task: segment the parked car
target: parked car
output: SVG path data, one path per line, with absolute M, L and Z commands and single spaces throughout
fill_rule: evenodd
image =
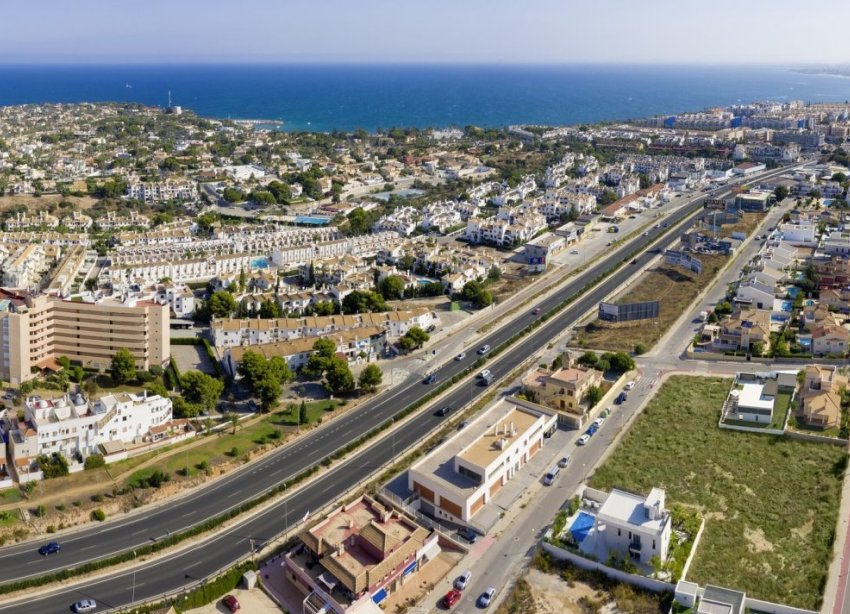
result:
M 222 604 L 231 612 L 237 612 L 241 607 L 237 599 L 234 595 L 226 595 L 222 600 Z
M 579 251 L 575 249 L 574 249 L 570 251 L 570 254 L 575 255 L 579 254 Z
M 541 313 L 541 309 L 540 307 L 536 307 L 533 311 L 533 315 L 538 315 Z
M 634 265 L 638 263 L 637 259 L 633 259 L 630 264 Z
M 442 606 L 446 609 L 453 607 L 456 603 L 460 601 L 462 595 L 459 591 L 455 589 L 451 589 L 442 599 Z
M 467 355 L 463 352 L 462 352 L 457 355 L 456 354 L 455 360 L 458 361 L 462 361 L 466 356 Z
M 589 428 L 587 429 L 586 434 L 592 437 L 598 430 L 599 427 L 595 424 L 591 424 Z
M 478 534 L 473 530 L 467 527 L 463 527 L 457 531 L 459 537 L 471 544 L 475 542 L 478 538 Z
M 435 415 L 440 416 L 444 416 L 448 415 L 451 411 L 452 410 L 451 406 L 447 406 L 440 407 L 435 413 Z
M 465 589 L 468 585 L 472 575 L 471 571 L 467 570 L 455 580 L 454 586 L 457 590 L 461 591 Z
M 617 404 L 621 404 L 626 401 L 628 397 L 626 393 L 627 392 L 621 392 L 617 397 L 615 400 L 616 405 Z
M 491 376 L 491 371 L 488 369 L 484 369 L 479 373 L 479 377 L 485 379 Z
M 635 382 L 634 381 L 630 381 L 626 383 L 624 389 L 628 391 L 632 390 L 635 386 Z
M 582 434 L 577 441 L 577 445 L 582 446 L 588 443 L 590 439 L 590 436 L 586 434 Z
M 41 546 L 38 551 L 40 555 L 48 555 L 60 552 L 61 548 L 60 544 L 54 541 L 47 544 Z
M 611 413 L 613 408 L 611 407 L 606 407 L 608 408 L 604 409 L 601 415 L 604 419 L 605 418 L 609 417 Z
M 567 454 L 558 461 L 558 466 L 562 468 L 565 468 L 569 464 L 571 460 L 571 455 Z
M 437 382 L 437 375 L 435 374 L 430 374 L 424 381 L 424 383 L 428 385 L 433 384 Z
M 548 486 L 553 484 L 560 472 L 560 466 L 555 466 L 546 473 L 544 477 L 544 484 Z
M 600 427 L 604 424 L 605 420 L 603 417 L 599 417 L 594 420 L 593 424 L 598 428 Z
M 477 353 L 480 355 L 486 354 L 491 349 L 490 346 L 486 344 L 479 348 Z
M 494 587 L 490 586 L 483 592 L 479 598 L 479 606 L 483 608 L 489 606 L 494 596 L 496 591 Z
M 72 607 L 73 611 L 78 614 L 90 612 L 93 612 L 97 607 L 96 601 L 92 599 L 85 599 L 75 603 Z
M 469 425 L 469 421 L 464 420 L 458 425 L 457 430 L 461 430 L 465 428 L 465 427 Z

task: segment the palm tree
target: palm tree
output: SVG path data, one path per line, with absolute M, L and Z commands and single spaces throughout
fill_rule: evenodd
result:
M 235 412 L 230 412 L 227 417 L 231 425 L 232 429 L 232 434 L 235 435 L 236 430 L 239 423 L 239 415 Z

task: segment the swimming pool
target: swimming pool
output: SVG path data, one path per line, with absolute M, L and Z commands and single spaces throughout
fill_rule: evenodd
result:
M 419 278 L 421 279 L 417 279 L 417 283 L 421 286 L 424 286 L 429 285 L 433 283 L 436 283 L 436 280 L 433 280 L 425 278 Z
M 264 257 L 259 257 L 251 260 L 250 265 L 251 269 L 269 269 L 268 259 Z
M 570 532 L 578 545 L 586 538 L 595 523 L 595 516 L 580 511 L 570 528 Z
M 331 218 L 314 216 L 299 215 L 295 217 L 295 224 L 326 225 L 330 223 Z
M 799 288 L 795 286 L 790 286 L 792 287 L 788 287 L 786 291 L 789 296 L 793 299 L 797 297 L 798 296 L 800 292 L 800 288 Z

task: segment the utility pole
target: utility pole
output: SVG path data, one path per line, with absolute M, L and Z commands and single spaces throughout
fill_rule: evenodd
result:
M 134 564 L 134 566 L 132 580 L 131 604 L 135 603 L 135 589 L 136 569 Z M 136 555 L 136 552 L 134 549 L 133 554 L 133 558 L 135 562 Z

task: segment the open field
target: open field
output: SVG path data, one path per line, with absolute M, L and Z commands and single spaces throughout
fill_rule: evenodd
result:
M 716 428 L 719 412 L 730 385 L 729 379 L 673 376 L 662 386 L 611 456 L 591 477 L 591 486 L 607 490 L 614 487 L 645 494 L 653 485 L 666 488 L 670 505 L 679 504 L 701 511 L 707 524 L 687 579 L 703 585 L 707 583 L 743 590 L 754 597 L 816 610 L 820 603 L 832 551 L 842 479 L 847 461 L 846 452 L 836 446 L 796 441 L 780 437 L 729 431 Z
M 586 327 L 577 329 L 572 343 L 581 347 L 615 351 L 632 351 L 637 343 L 641 343 L 648 349 L 653 346 L 684 311 L 702 289 L 708 285 L 729 257 L 717 254 L 699 254 L 704 269 L 700 275 L 661 263 L 657 266 L 648 270 L 623 294 L 617 297 L 616 302 L 627 303 L 660 300 L 660 318 L 656 321 L 643 321 L 634 326 L 621 328 L 605 327 L 597 318 Z
M 766 214 L 762 213 L 754 213 L 744 212 L 740 221 L 731 225 L 724 225 L 718 234 L 722 237 L 731 237 L 732 233 L 737 232 L 741 232 L 749 236 L 761 222 L 764 218 Z
M 21 194 L 22 195 L 10 195 L 0 196 L 0 213 L 15 205 L 25 205 L 31 212 L 45 209 L 50 205 L 56 205 L 61 201 L 67 201 L 73 203 L 74 207 L 67 209 L 69 213 L 74 210 L 87 210 L 99 201 L 93 197 L 87 196 L 80 197 L 70 196 L 64 197 L 58 194 L 43 195 L 39 197 Z

